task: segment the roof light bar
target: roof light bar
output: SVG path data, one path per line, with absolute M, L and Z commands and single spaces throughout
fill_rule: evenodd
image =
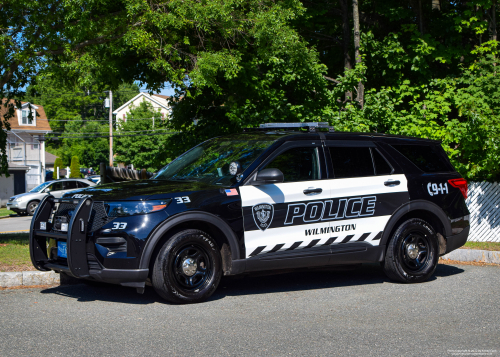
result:
M 329 124 L 326 122 L 311 122 L 307 123 L 270 123 L 260 124 L 260 128 L 307 128 L 311 127 L 324 128 L 329 128 Z

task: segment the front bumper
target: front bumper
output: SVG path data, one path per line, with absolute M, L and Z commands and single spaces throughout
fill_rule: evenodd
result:
M 450 252 L 463 246 L 467 241 L 470 229 L 470 226 L 469 226 L 465 228 L 458 234 L 446 237 L 446 250 L 445 254 L 449 253 Z
M 12 201 L 14 202 L 9 202 L 6 204 L 6 208 L 15 212 L 24 211 L 26 210 L 26 203 L 24 202 L 20 202 Z
M 51 196 L 47 196 L 40 203 L 31 222 L 30 233 L 30 254 L 33 265 L 39 270 L 45 271 L 50 270 L 66 273 L 74 277 L 94 280 L 139 288 L 143 288 L 149 273 L 149 269 L 110 269 L 103 267 L 87 249 L 88 239 L 88 230 L 92 228 L 90 223 L 93 203 L 91 198 L 83 198 L 79 200 L 71 199 L 57 199 Z M 63 232 L 53 230 L 55 222 L 54 218 L 59 205 L 71 205 L 75 207 L 68 224 L 68 232 Z M 54 259 L 50 252 L 51 247 L 47 248 L 47 239 L 53 239 L 66 242 L 67 254 L 67 259 Z M 42 231 L 40 223 L 44 222 L 46 228 Z

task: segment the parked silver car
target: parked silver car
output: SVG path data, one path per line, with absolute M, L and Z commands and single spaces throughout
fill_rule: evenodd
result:
M 96 185 L 92 181 L 85 179 L 59 179 L 61 180 L 48 181 L 34 188 L 29 192 L 10 197 L 6 208 L 20 214 L 24 214 L 33 215 L 40 201 L 47 195 L 51 195 L 57 198 L 59 198 L 66 193 L 70 191 Z

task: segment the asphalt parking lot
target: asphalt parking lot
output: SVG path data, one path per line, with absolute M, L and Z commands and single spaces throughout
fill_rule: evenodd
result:
M 467 355 L 456 351 L 488 351 L 486 355 L 499 355 L 500 345 L 499 294 L 500 268 L 491 266 L 440 265 L 431 281 L 423 284 L 407 285 L 388 282 L 378 265 L 364 265 L 353 270 L 304 271 L 287 274 L 224 279 L 214 296 L 206 303 L 191 305 L 170 305 L 160 300 L 150 287 L 143 296 L 131 289 L 117 286 L 89 286 L 81 284 L 42 289 L 0 291 L 0 356 L 48 355 L 59 356 L 104 355 L 137 356 L 142 355 L 164 356 L 179 355 L 272 355 L 399 356 L 403 355 L 436 356 Z
M 13 232 L 28 232 L 30 227 L 32 216 L 12 216 L 14 217 L 4 218 L 0 219 L 0 233 Z

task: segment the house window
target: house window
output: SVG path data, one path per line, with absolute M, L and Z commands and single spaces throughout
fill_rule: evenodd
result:
M 19 161 L 23 160 L 23 153 L 22 148 L 17 148 L 13 150 L 13 161 Z
M 32 149 L 34 150 L 38 150 L 39 148 L 39 144 L 32 144 Z
M 33 123 L 33 115 L 30 119 L 29 114 L 29 110 L 22 110 L 22 124 L 25 125 L 32 125 Z

